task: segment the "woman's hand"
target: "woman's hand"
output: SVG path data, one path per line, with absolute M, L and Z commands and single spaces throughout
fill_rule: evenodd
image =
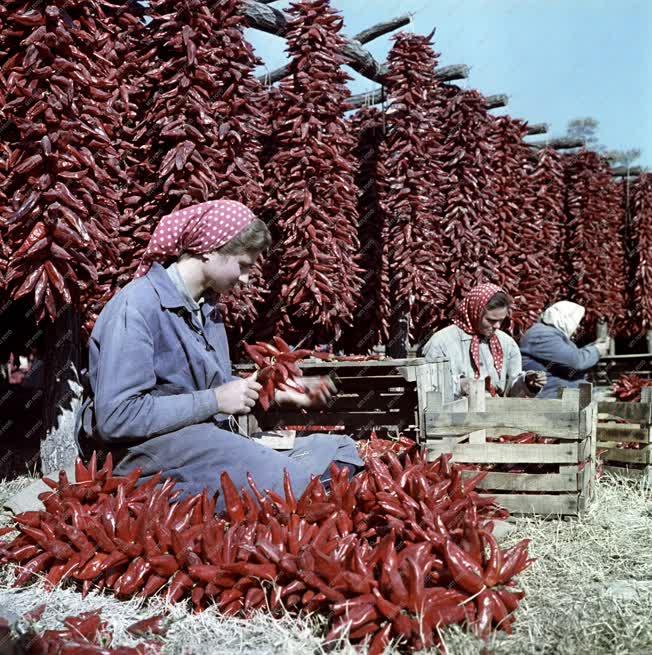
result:
M 530 391 L 537 393 L 544 387 L 547 381 L 547 373 L 544 371 L 527 371 L 525 377 L 526 384 Z
M 288 390 L 281 391 L 277 390 L 275 394 L 275 401 L 280 405 L 288 405 L 305 409 L 322 407 L 326 405 L 336 391 L 336 387 L 330 377 L 302 377 L 295 380 L 297 384 L 305 388 L 307 392 L 301 393 L 296 391 Z
M 257 381 L 255 375 L 248 378 L 233 381 L 220 386 L 214 389 L 215 396 L 218 404 L 218 409 L 220 413 L 236 415 L 247 414 L 251 412 L 259 396 L 259 391 L 263 388 Z
M 596 341 L 591 345 L 595 346 L 599 353 L 600 357 L 606 356 L 609 352 L 611 344 L 611 337 L 606 337 Z

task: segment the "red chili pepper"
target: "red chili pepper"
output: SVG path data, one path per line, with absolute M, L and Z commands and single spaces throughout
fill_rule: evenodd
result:
M 144 619 L 132 624 L 126 628 L 126 631 L 136 636 L 147 636 L 148 634 L 161 635 L 161 636 L 166 634 L 167 630 L 164 626 L 164 617 L 161 615 L 157 615 L 149 618 Z
M 39 573 L 52 561 L 53 557 L 50 553 L 41 553 L 22 566 L 20 571 L 14 583 L 14 586 L 21 586 L 27 582 L 33 574 Z
M 489 558 L 484 573 L 484 579 L 486 584 L 491 587 L 496 585 L 500 576 L 502 565 L 502 553 L 498 545 L 494 536 L 490 533 L 484 530 L 480 530 L 479 532 L 483 540 L 489 549 Z
M 448 538 L 444 545 L 444 555 L 446 563 L 454 580 L 466 591 L 470 593 L 477 593 L 481 591 L 485 585 L 479 564 L 470 559 L 468 555 L 458 546 Z
M 226 472 L 222 472 L 220 478 L 227 514 L 230 520 L 237 523 L 245 520 L 245 515 L 243 505 L 235 486 Z

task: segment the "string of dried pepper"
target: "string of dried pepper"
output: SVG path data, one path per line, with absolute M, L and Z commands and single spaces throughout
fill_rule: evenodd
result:
M 9 73 L 3 86 L 5 124 L 3 128 L 8 175 L 3 181 L 2 194 L 10 201 L 0 207 L 3 238 L 6 242 L 10 260 L 5 282 L 12 297 L 33 296 L 37 319 L 54 318 L 62 304 L 79 301 L 80 296 L 97 281 L 97 269 L 116 262 L 117 253 L 112 240 L 117 230 L 120 192 L 116 183 L 124 179 L 113 138 L 118 116 L 109 103 L 99 104 L 98 96 L 109 96 L 115 88 L 115 69 L 109 61 L 97 55 L 111 38 L 102 20 L 105 16 L 102 2 L 90 2 L 86 8 L 61 0 L 38 6 L 19 0 L 11 0 L 4 4 L 1 50 L 7 54 L 2 68 Z M 100 19 L 88 18 L 87 9 Z
M 652 330 L 652 174 L 643 174 L 639 178 L 631 191 L 632 198 L 631 202 L 632 210 L 630 236 L 629 242 L 632 246 L 631 265 L 630 272 L 633 279 L 633 300 L 630 307 L 631 322 L 633 329 Z
M 385 121 L 382 113 L 374 108 L 358 110 L 349 121 L 350 128 L 359 141 L 353 153 L 360 163 L 356 176 L 356 185 L 359 190 L 358 203 L 359 224 L 358 229 L 358 238 L 361 245 L 359 264 L 363 271 L 363 281 L 360 303 L 355 312 L 353 327 L 344 332 L 343 346 L 347 352 L 366 352 L 375 345 L 389 342 L 389 318 L 391 313 L 389 264 L 388 251 L 388 226 L 385 214 L 380 204 L 380 198 L 385 191 L 387 173 L 380 152 L 380 146 L 385 134 Z
M 617 332 L 626 315 L 626 294 L 625 261 L 623 237 L 624 226 L 619 191 L 606 160 L 594 152 L 585 151 L 565 157 L 566 188 L 566 207 L 568 222 L 568 238 L 566 256 L 568 281 L 567 286 L 570 298 L 587 308 L 583 325 L 585 332 L 594 330 L 597 320 L 605 317 Z
M 433 51 L 430 37 L 402 33 L 396 36 L 388 57 L 388 71 L 384 79 L 391 108 L 386 117 L 387 131 L 385 140 L 381 143 L 379 155 L 383 163 L 385 176 L 380 203 L 387 225 L 383 246 L 387 261 L 385 265 L 391 274 L 389 286 L 389 303 L 392 307 L 394 324 L 404 315 L 409 316 L 412 338 L 420 339 L 439 323 L 449 295 L 449 285 L 446 279 L 448 256 L 442 237 L 448 218 L 444 219 L 445 196 L 442 188 L 446 181 L 440 157 L 443 134 L 438 121 L 439 109 L 435 101 L 441 86 L 435 75 L 437 56 Z
M 341 68 L 344 43 L 340 35 L 343 20 L 331 9 L 328 0 L 307 0 L 293 3 L 288 13 L 292 18 L 287 38 L 292 74 L 281 81 L 274 104 L 277 113 L 272 122 L 273 149 L 265 166 L 266 213 L 278 246 L 270 265 L 276 281 L 270 308 L 276 331 L 287 333 L 314 334 L 312 342 L 339 339 L 344 326 L 351 324 L 361 285 L 357 263 L 358 250 L 356 193 L 354 179 L 356 165 L 352 153 L 355 141 L 344 119 L 349 93 L 345 83 L 349 77 Z
M 301 360 L 310 357 L 329 360 L 331 356 L 303 349 L 291 350 L 289 345 L 280 337 L 274 335 L 272 344 L 258 342 L 252 345 L 243 342 L 243 349 L 257 367 L 256 379 L 262 386 L 259 396 L 259 403 L 264 411 L 267 411 L 274 400 L 276 390 L 291 390 L 302 394 L 307 393 L 313 396 L 318 394 L 320 390 L 325 384 L 307 389 L 301 384 L 300 379 L 303 374 L 297 363 Z

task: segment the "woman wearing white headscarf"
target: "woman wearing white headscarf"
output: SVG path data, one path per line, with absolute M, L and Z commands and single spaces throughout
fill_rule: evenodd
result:
M 559 388 L 574 388 L 586 378 L 586 372 L 595 365 L 609 351 L 610 339 L 602 339 L 582 348 L 577 347 L 572 339 L 584 316 L 585 310 L 581 305 L 568 301 L 560 301 L 547 308 L 541 316 L 539 321 L 526 331 L 519 344 L 523 360 L 522 364 L 525 369 L 547 371 L 548 375 L 546 384 L 536 398 L 557 398 Z

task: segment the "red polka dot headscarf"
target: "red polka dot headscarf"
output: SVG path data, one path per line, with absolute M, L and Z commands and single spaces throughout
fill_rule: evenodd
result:
M 492 297 L 499 292 L 504 292 L 502 288 L 496 285 L 487 283 L 472 288 L 464 298 L 458 312 L 452 322 L 466 332 L 473 335 L 470 350 L 472 367 L 476 378 L 480 377 L 480 334 L 477 327 L 484 314 L 485 308 Z M 489 345 L 497 373 L 500 377 L 503 364 L 504 354 L 498 337 L 495 333 L 489 340 Z
M 231 200 L 214 200 L 183 208 L 163 217 L 155 229 L 135 275 L 136 278 L 145 275 L 154 261 L 167 262 L 185 253 L 192 254 L 202 254 L 213 251 L 223 246 L 238 234 L 256 218 L 253 212 L 241 203 Z

